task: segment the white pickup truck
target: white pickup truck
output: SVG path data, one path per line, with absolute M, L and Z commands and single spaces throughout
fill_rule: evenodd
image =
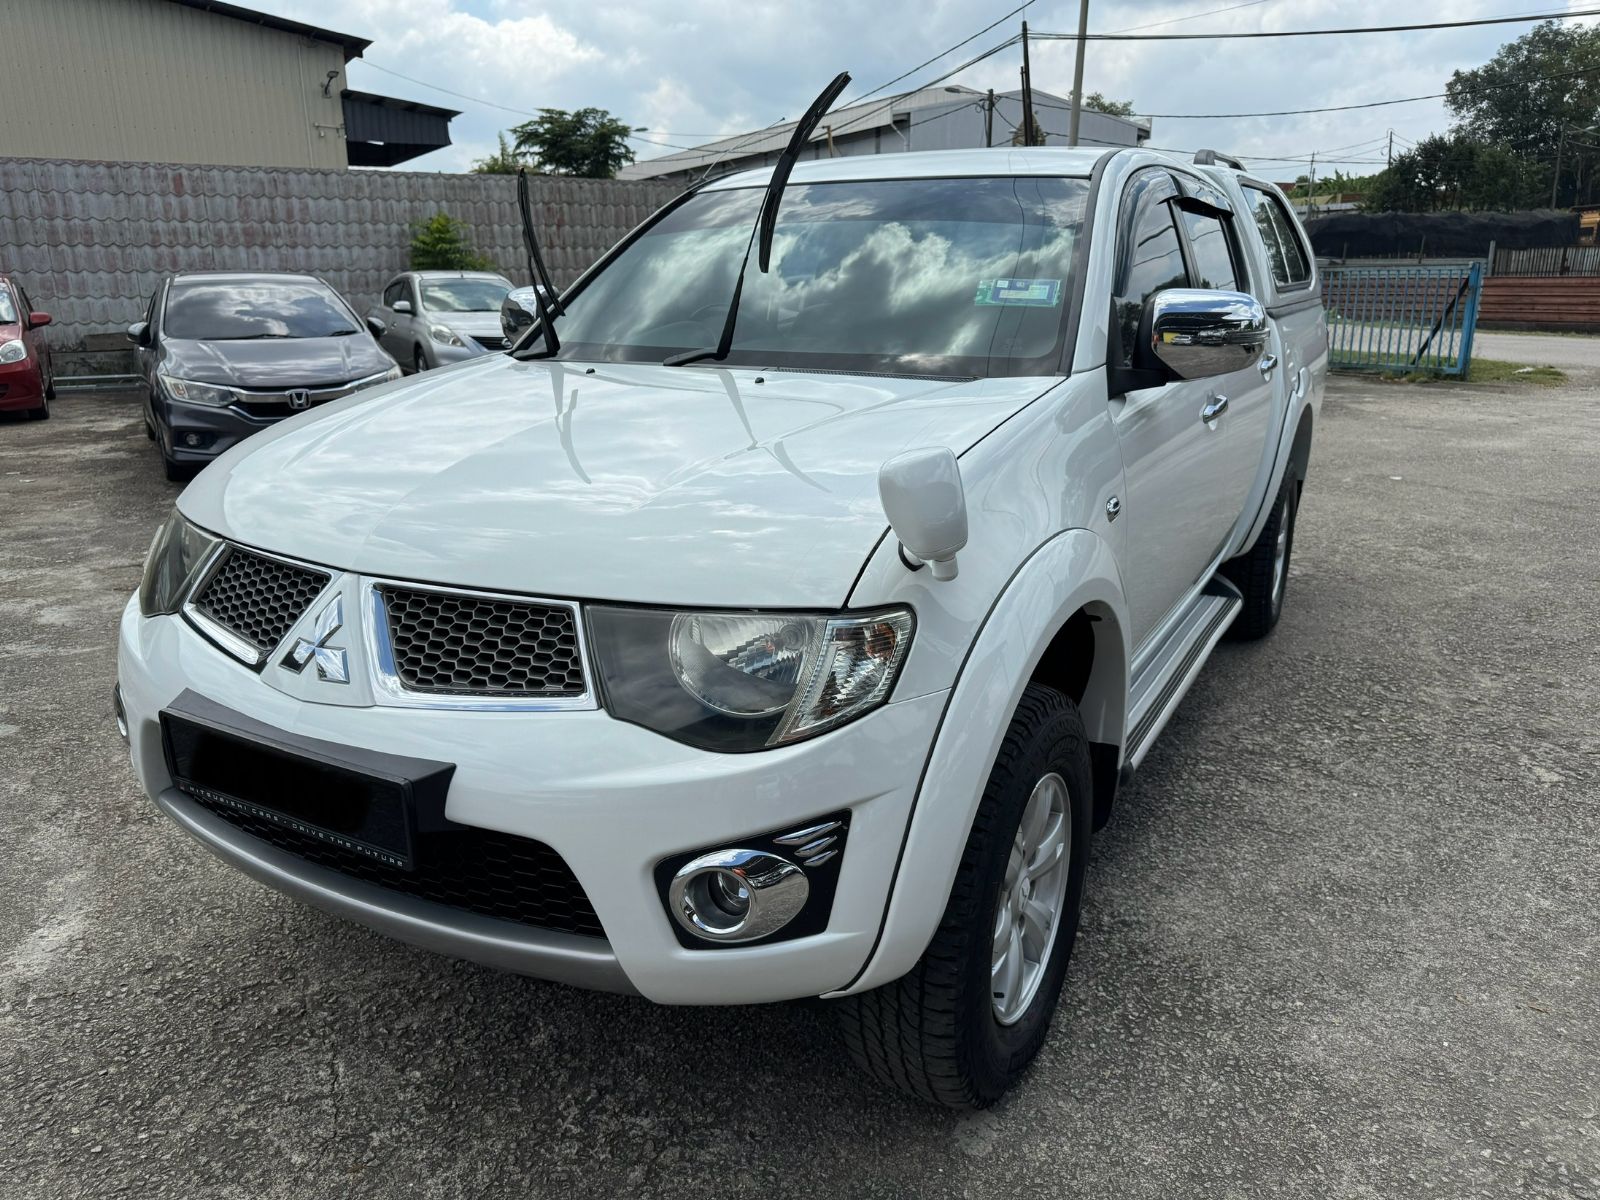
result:
M 177 824 L 231 865 L 284 892 L 410 942 L 542 978 L 688 1005 L 828 998 L 866 1075 L 952 1107 L 992 1103 L 1025 1069 L 1045 1039 L 1073 947 L 1091 837 L 1221 637 L 1266 635 L 1278 620 L 1328 360 L 1318 280 L 1305 238 L 1278 190 L 1214 154 L 1180 157 L 1139 150 L 997 149 L 804 161 L 780 195 L 765 266 L 736 280 L 767 190 L 763 172 L 713 180 L 664 208 L 567 289 L 549 325 L 534 322 L 511 351 L 363 393 L 281 423 L 225 454 L 181 495 L 121 621 L 117 707 L 141 786 Z M 725 353 L 711 352 L 732 306 L 739 322 Z

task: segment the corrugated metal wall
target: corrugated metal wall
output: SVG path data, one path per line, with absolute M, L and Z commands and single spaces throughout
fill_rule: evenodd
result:
M 344 85 L 344 55 L 341 46 L 158 0 L 10 0 L 0 5 L 4 20 L 0 33 L 0 152 L 79 159 L 167 161 L 282 166 L 341 167 L 347 165 L 340 92 Z M 324 97 L 322 84 L 330 70 L 336 74 Z
M 110 332 L 137 321 L 162 275 L 183 270 L 234 269 L 302 271 L 320 275 L 364 312 L 394 273 L 406 268 L 414 224 L 442 210 L 467 224 L 476 248 L 519 284 L 526 277 L 513 177 L 378 171 L 289 170 L 0 158 L 0 270 L 17 273 L 37 303 L 53 314 L 52 343 L 76 347 L 86 334 Z M 542 177 L 530 178 L 538 227 L 555 282 L 565 285 L 678 190 L 674 184 Z

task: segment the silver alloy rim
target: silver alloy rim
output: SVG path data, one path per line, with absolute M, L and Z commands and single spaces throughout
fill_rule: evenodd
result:
M 1011 849 L 997 904 L 991 954 L 991 997 L 996 1018 L 1001 1025 L 1012 1025 L 1026 1013 L 1038 990 L 1050 960 L 1062 916 L 1071 861 L 1071 801 L 1063 776 L 1051 772 L 1040 779 L 1029 796 Z
M 1286 582 L 1286 566 L 1292 508 L 1286 496 L 1275 542 L 1274 574 L 1273 581 L 1272 604 L 1275 611 L 1281 604 Z

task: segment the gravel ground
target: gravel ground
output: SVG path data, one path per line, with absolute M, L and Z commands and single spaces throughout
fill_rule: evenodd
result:
M 128 398 L 63 398 L 51 423 L 0 422 L 0 1196 L 274 1198 L 684 1195 L 1269 1197 L 1600 1197 L 1600 883 L 1597 769 L 1600 389 L 1591 377 L 1556 390 L 1415 388 L 1335 381 L 1318 431 L 1284 624 L 1266 643 L 1222 646 L 1096 843 L 1082 932 L 1054 1032 L 1031 1078 L 997 1110 L 961 1118 L 864 1089 L 837 1052 L 822 1005 L 683 1011 L 535 983 L 412 950 L 277 897 L 222 866 L 168 825 L 136 791 L 109 714 L 115 621 L 153 529 L 174 498 Z

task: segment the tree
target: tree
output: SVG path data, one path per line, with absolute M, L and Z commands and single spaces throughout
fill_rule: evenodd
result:
M 1459 132 L 1425 138 L 1409 151 L 1397 156 L 1391 166 L 1374 177 L 1366 191 L 1364 207 L 1367 211 L 1426 212 L 1444 210 L 1510 210 L 1535 206 L 1544 180 L 1538 166 L 1503 146 L 1484 142 Z
M 527 164 L 507 140 L 507 135 L 503 132 L 498 135 L 498 151 L 484 158 L 475 160 L 471 168 L 471 173 L 515 175 L 519 169 Z
M 571 112 L 543 107 L 538 117 L 513 129 L 515 152 L 533 157 L 538 167 L 550 173 L 598 178 L 613 178 L 620 167 L 633 161 L 635 155 L 626 143 L 632 128 L 603 109 L 585 108 Z
M 466 226 L 442 211 L 416 226 L 410 252 L 410 267 L 414 270 L 478 270 L 493 269 L 493 264 L 474 250 L 468 241 Z
M 1082 104 L 1083 109 L 1117 117 L 1130 117 L 1134 115 L 1134 107 L 1132 101 L 1110 100 L 1100 92 L 1096 91 L 1085 94 Z
M 1046 146 L 1046 133 L 1036 115 L 1032 121 L 1033 131 L 1033 146 Z M 1020 124 L 1014 128 L 1011 138 L 1011 145 L 1016 146 L 1023 146 L 1025 142 L 1024 126 Z
M 1455 72 L 1447 84 L 1446 103 L 1455 117 L 1454 132 L 1482 143 L 1515 148 L 1518 157 L 1537 163 L 1545 203 L 1549 203 L 1549 191 L 1558 151 L 1562 160 L 1556 201 L 1563 206 L 1579 201 L 1579 174 L 1593 177 L 1600 137 L 1589 130 L 1600 125 L 1600 27 L 1546 21 L 1503 47 L 1482 68 Z

